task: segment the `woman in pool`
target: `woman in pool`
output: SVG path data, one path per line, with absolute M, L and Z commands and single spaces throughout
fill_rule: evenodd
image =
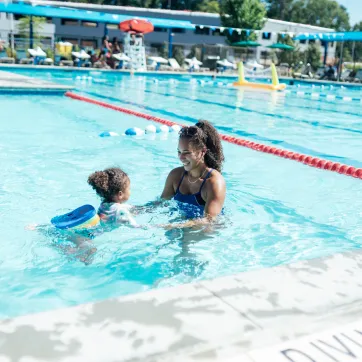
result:
M 189 218 L 195 219 L 176 226 L 178 227 L 188 227 L 199 224 L 207 224 L 222 212 L 226 191 L 225 181 L 221 173 L 222 165 L 224 161 L 223 151 L 220 138 L 215 128 L 207 121 L 201 120 L 193 126 L 185 127 L 180 131 L 178 147 L 178 156 L 183 166 L 173 169 L 168 175 L 161 198 L 165 200 L 173 199 L 178 201 L 180 207 Z

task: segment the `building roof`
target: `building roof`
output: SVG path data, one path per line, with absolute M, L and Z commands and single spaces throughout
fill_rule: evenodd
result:
M 97 11 L 104 11 L 109 10 L 114 11 L 147 12 L 157 14 L 157 13 L 171 16 L 174 15 L 180 16 L 201 17 L 216 19 L 220 19 L 219 14 L 215 13 L 210 13 L 197 11 L 183 10 L 171 10 L 167 9 L 147 8 L 124 6 L 105 5 L 85 3 L 67 2 L 60 1 L 42 0 L 30 0 L 34 4 L 38 4 L 58 6 L 64 6 L 78 8 L 89 9 L 93 9 Z M 315 31 L 332 32 L 335 30 L 332 28 L 326 28 L 317 26 L 313 26 L 308 24 L 302 24 L 291 22 L 274 19 L 266 19 L 268 23 L 272 23 L 293 26 L 300 26 L 309 28 Z
M 64 7 L 64 2 L 62 7 L 57 7 L 46 5 L 32 5 L 24 3 L 0 3 L 0 12 L 46 17 L 63 18 L 105 23 L 118 24 L 123 21 L 135 18 L 135 15 L 123 15 L 85 10 L 81 10 L 74 8 Z M 190 29 L 194 29 L 195 27 L 190 21 L 186 21 L 169 19 L 147 17 L 138 17 L 136 18 L 148 20 L 156 27 Z
M 146 8 L 126 6 L 105 5 L 97 4 L 84 3 L 68 2 L 59 1 L 37 0 L 31 0 L 31 3 L 36 4 L 42 5 L 65 6 L 70 7 L 90 9 L 100 10 L 107 11 L 105 10 L 120 11 L 145 12 L 159 13 L 162 14 L 184 16 L 194 16 L 201 17 L 203 16 L 211 18 L 219 18 L 219 14 L 213 13 L 209 13 L 197 11 L 183 10 L 175 10 L 152 8 Z
M 322 27 L 306 24 L 291 22 L 281 20 L 273 19 L 268 18 L 267 21 L 268 23 L 281 24 L 279 25 L 291 26 L 307 28 L 314 31 L 315 32 L 319 31 L 326 32 L 332 32 L 336 29 Z

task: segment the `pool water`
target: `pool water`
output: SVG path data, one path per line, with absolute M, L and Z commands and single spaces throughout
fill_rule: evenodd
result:
M 99 200 L 87 183 L 87 176 L 94 171 L 117 165 L 130 175 L 132 191 L 129 203 L 139 206 L 160 196 L 168 172 L 178 165 L 176 135 L 135 138 L 126 136 L 102 138 L 97 135 L 106 130 L 122 133 L 131 126 L 145 128 L 151 122 L 133 116 L 59 96 L 28 96 L 0 95 L 2 118 L 0 125 L 0 157 L 2 168 L 0 187 L 0 216 L 2 223 L 0 250 L 0 317 L 4 318 L 118 296 L 155 288 L 174 285 L 272 266 L 359 248 L 362 240 L 361 211 L 361 180 L 311 168 L 301 164 L 223 142 L 226 161 L 223 173 L 227 184 L 225 214 L 213 231 L 201 229 L 166 231 L 156 225 L 173 220 L 179 216 L 172 203 L 156 211 L 135 217 L 139 223 L 152 226 L 148 229 L 133 229 L 125 227 L 97 236 L 93 243 L 97 250 L 88 266 L 73 256 L 65 253 L 56 245 L 53 234 L 27 230 L 26 226 L 34 223 L 47 224 L 52 217 L 87 203 L 98 206 Z M 211 120 L 222 133 L 233 134 L 247 139 L 362 167 L 362 155 L 358 148 L 361 140 L 360 104 L 354 102 L 342 103 L 295 97 L 291 94 L 287 95 L 237 91 L 231 88 L 197 84 L 186 77 L 170 81 L 168 77 L 136 76 L 91 72 L 92 79 L 78 79 L 83 72 L 32 72 L 34 76 L 76 86 L 76 93 L 185 124 L 190 124 L 200 118 Z M 359 89 L 335 89 L 327 91 L 359 97 Z

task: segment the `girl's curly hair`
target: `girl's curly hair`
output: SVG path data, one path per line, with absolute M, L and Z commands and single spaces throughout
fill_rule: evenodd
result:
M 221 172 L 224 158 L 223 150 L 220 137 L 216 129 L 212 125 L 211 123 L 205 120 L 200 120 L 195 126 L 183 127 L 179 134 L 181 139 L 188 139 L 194 148 L 198 150 L 206 149 L 205 159 L 205 164 L 209 167 Z
M 88 184 L 92 186 L 92 187 L 101 198 L 103 202 L 112 202 L 113 198 L 117 193 L 126 189 L 130 182 L 128 175 L 124 171 L 119 168 L 109 168 L 102 171 L 97 171 L 91 174 L 88 178 Z

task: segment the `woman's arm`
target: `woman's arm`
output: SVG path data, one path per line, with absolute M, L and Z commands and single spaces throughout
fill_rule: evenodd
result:
M 181 174 L 180 169 L 182 168 L 176 168 L 171 171 L 168 176 L 165 183 L 163 191 L 161 195 L 161 199 L 165 200 L 169 200 L 172 199 L 175 194 L 175 189 L 174 185 L 176 180 L 177 180 L 181 177 L 180 174 Z

